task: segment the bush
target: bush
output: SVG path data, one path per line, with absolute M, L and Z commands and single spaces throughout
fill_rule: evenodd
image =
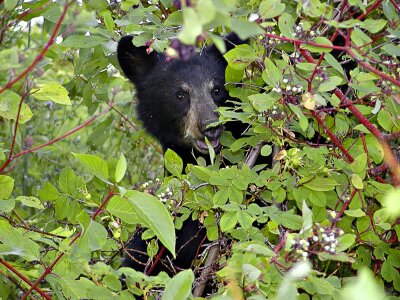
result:
M 400 184 L 399 150 L 400 122 L 399 4 L 391 0 L 359 1 L 211 0 L 185 1 L 93 0 L 70 2 L 0 0 L 1 17 L 0 42 L 0 135 L 3 141 L 0 145 L 0 298 L 25 298 L 32 294 L 48 299 L 91 299 L 130 298 L 135 295 L 168 299 L 183 299 L 202 295 L 206 280 L 211 278 L 214 283 L 208 290 L 216 299 L 311 299 L 365 299 L 394 298 L 400 294 L 400 252 L 399 248 Z M 213 43 L 224 52 L 222 37 L 230 31 L 250 41 L 225 53 L 227 88 L 235 102 L 235 107 L 220 108 L 221 122 L 238 121 L 248 124 L 248 130 L 237 141 L 227 131 L 220 142 L 225 146 L 220 154 L 210 153 L 212 165 L 206 166 L 203 159 L 183 170 L 182 160 L 172 150 L 166 153 L 164 163 L 171 176 L 163 177 L 162 149 L 137 124 L 130 84 L 119 73 L 115 55 L 117 42 L 122 35 L 135 34 L 134 44 L 183 56 L 190 55 L 193 45 L 200 48 L 206 43 Z M 216 242 L 204 250 L 194 269 L 181 272 L 171 279 L 165 274 L 151 277 L 120 266 L 123 246 L 139 225 L 145 227 L 144 238 L 156 237 L 174 254 L 175 231 L 191 213 L 203 220 L 210 240 Z M 152 241 L 147 252 L 157 260 L 158 245 Z M 262 165 L 256 157 L 271 157 L 271 163 Z M 170 48 L 170 40 L 176 37 L 181 41 Z M 221 155 L 230 166 L 221 163 Z

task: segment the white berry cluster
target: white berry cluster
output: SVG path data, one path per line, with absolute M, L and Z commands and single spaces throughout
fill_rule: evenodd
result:
M 306 259 L 313 255 L 317 254 L 321 252 L 326 252 L 330 254 L 335 254 L 338 243 L 338 237 L 344 234 L 343 229 L 337 228 L 332 228 L 329 226 L 322 226 L 317 223 L 314 228 L 312 232 L 311 236 L 303 237 L 298 237 L 292 240 L 292 250 L 291 255 L 295 260 L 300 259 Z

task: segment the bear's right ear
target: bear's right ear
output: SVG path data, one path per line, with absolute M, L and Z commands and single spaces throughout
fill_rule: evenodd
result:
M 158 60 L 158 54 L 154 51 L 149 54 L 148 55 L 146 51 L 147 47 L 143 46 L 139 47 L 134 46 L 132 42 L 133 36 L 124 36 L 118 43 L 117 51 L 117 55 L 119 63 L 126 77 L 132 81 L 136 86 L 145 76 L 156 64 Z

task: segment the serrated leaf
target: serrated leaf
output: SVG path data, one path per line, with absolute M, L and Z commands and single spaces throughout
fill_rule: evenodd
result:
M 0 199 L 8 199 L 13 191 L 14 185 L 15 180 L 11 177 L 4 175 L 0 175 L 0 188 L 1 186 L 0 193 Z
M 173 175 L 178 177 L 182 174 L 183 168 L 183 162 L 181 158 L 172 150 L 168 148 L 164 155 L 164 164 L 167 170 Z
M 120 182 L 123 178 L 125 175 L 127 167 L 127 164 L 125 156 L 121 153 L 115 170 L 115 177 L 116 183 Z
M 56 82 L 51 82 L 44 85 L 37 91 L 32 94 L 37 100 L 50 101 L 60 104 L 65 105 L 71 105 L 71 103 L 70 99 L 68 95 L 68 92 L 63 86 Z
M 173 255 L 175 258 L 175 244 L 176 240 L 174 224 L 171 216 L 166 208 L 157 197 L 148 194 L 132 190 L 128 190 L 125 195 L 125 196 L 131 204 L 135 212 L 142 220 L 153 232 L 161 242 Z
M 35 208 L 39 209 L 43 209 L 45 208 L 43 204 L 42 204 L 38 198 L 31 196 L 19 196 L 15 199 L 18 201 L 19 201 L 26 206 Z
M 167 283 L 164 291 L 162 296 L 162 300 L 170 300 L 185 299 L 189 299 L 191 294 L 192 285 L 194 280 L 194 275 L 192 270 L 188 269 L 180 272 L 176 275 L 169 281 Z
M 72 153 L 79 161 L 82 165 L 88 169 L 91 173 L 100 179 L 106 182 L 108 181 L 109 174 L 108 171 L 108 166 L 106 162 L 102 159 L 99 157 L 94 155 L 84 154 Z
M 308 182 L 304 184 L 304 186 L 312 190 L 317 191 L 327 191 L 334 190 L 337 185 L 340 185 L 332 178 L 324 178 L 317 176 L 317 177 Z

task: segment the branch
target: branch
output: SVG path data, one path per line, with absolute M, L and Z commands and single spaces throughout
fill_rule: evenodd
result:
M 99 114 L 95 115 L 84 123 L 78 126 L 64 134 L 56 138 L 38 146 L 22 151 L 8 158 L 5 162 L 0 168 L 0 174 L 4 172 L 4 169 L 8 166 L 10 162 L 16 158 L 35 151 L 55 143 L 71 135 L 85 127 L 89 125 L 95 120 L 102 115 L 103 115 L 109 111 L 112 105 L 112 102 L 110 102 L 107 108 L 101 112 Z
M 0 88 L 0 94 L 4 92 L 6 90 L 10 88 L 17 82 L 20 80 L 30 72 L 31 72 L 34 67 L 41 61 L 51 45 L 54 43 L 57 33 L 69 7 L 75 1 L 70 1 L 65 4 L 64 7 L 63 11 L 48 41 L 44 46 L 42 50 L 29 67 L 27 67 L 18 77 L 13 80 L 9 81 L 3 88 Z
M 21 299 L 21 300 L 25 300 L 34 289 L 36 290 L 39 283 L 51 272 L 54 267 L 60 260 L 63 257 L 66 252 L 61 252 L 56 258 L 45 270 L 43 274 L 32 284 L 31 282 L 30 286 L 31 286 L 29 290 L 25 293 Z M 97 216 L 103 209 L 103 208 L 114 195 L 114 191 L 112 188 L 95 212 L 91 215 L 91 220 L 94 220 Z M 77 234 L 71 241 L 68 246 L 70 246 L 75 243 L 78 238 L 82 235 L 83 230 L 81 229 Z M 51 299 L 48 295 L 44 294 L 49 298 L 45 298 L 47 299 Z
M 22 280 L 30 286 L 33 287 L 34 284 L 21 273 L 6 261 L 0 258 L 0 263 L 4 265 L 5 267 L 16 275 Z M 51 297 L 49 296 L 36 286 L 35 287 L 31 289 L 36 291 L 44 298 L 48 300 L 51 300 Z

